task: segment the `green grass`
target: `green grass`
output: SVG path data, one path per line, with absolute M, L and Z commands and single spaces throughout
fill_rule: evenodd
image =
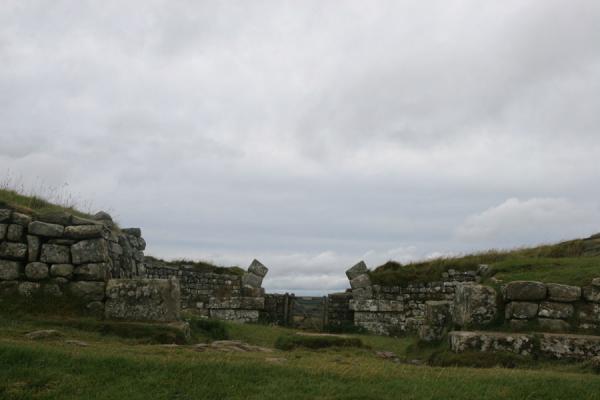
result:
M 63 206 L 51 203 L 51 202 L 37 195 L 28 196 L 20 193 L 14 190 L 6 189 L 0 189 L 0 208 L 6 208 L 6 207 L 28 214 L 42 214 L 58 212 L 66 212 L 85 218 L 92 218 L 90 214 L 78 210 L 74 205 L 70 206 Z
M 489 367 L 484 369 L 419 366 L 400 364 L 377 357 L 373 350 L 405 351 L 413 344 L 413 354 L 425 354 L 423 349 L 415 349 L 413 338 L 383 338 L 359 335 L 366 345 L 373 339 L 374 350 L 362 348 L 335 348 L 324 350 L 306 350 L 236 353 L 223 353 L 215 351 L 196 352 L 191 346 L 167 347 L 143 344 L 133 340 L 60 325 L 58 320 L 55 328 L 63 332 L 63 338 L 35 342 L 25 339 L 23 334 L 39 326 L 35 320 L 12 319 L 4 315 L 0 325 L 0 398 L 8 400 L 25 399 L 131 399 L 245 399 L 451 399 L 563 399 L 568 398 L 595 399 L 600 391 L 600 379 L 581 365 L 548 365 L 546 369 L 514 368 L 496 368 L 495 364 L 515 366 L 502 355 L 495 356 L 498 361 L 483 365 L 475 354 L 468 357 L 478 365 Z M 232 338 L 258 345 L 271 345 L 282 332 L 292 334 L 293 330 L 266 326 L 225 324 Z M 440 364 L 458 365 L 453 354 L 435 353 L 440 347 L 432 347 Z M 80 347 L 67 344 L 64 339 L 86 340 L 88 347 Z
M 335 347 L 353 347 L 360 348 L 364 346 L 360 338 L 352 337 L 330 336 L 321 336 L 285 335 L 277 338 L 275 344 L 275 348 L 282 350 L 291 350 L 299 348 L 316 349 L 321 349 Z
M 403 285 L 416 282 L 427 282 L 443 280 L 443 274 L 451 269 L 459 271 L 477 270 L 480 264 L 489 264 L 491 274 L 497 279 L 507 282 L 517 280 L 538 280 L 544 282 L 552 282 L 576 285 L 588 285 L 594 277 L 600 277 L 600 258 L 597 254 L 595 248 L 597 238 L 585 240 L 574 240 L 551 245 L 546 245 L 530 248 L 502 251 L 494 250 L 457 257 L 442 258 L 403 265 L 397 262 L 391 261 L 373 270 L 370 274 L 373 283 L 381 285 Z

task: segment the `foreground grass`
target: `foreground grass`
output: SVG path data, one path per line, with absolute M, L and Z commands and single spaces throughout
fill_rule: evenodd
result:
M 568 398 L 595 399 L 600 391 L 600 378 L 590 373 L 583 373 L 572 367 L 552 367 L 548 370 L 502 369 L 441 368 L 400 364 L 378 358 L 373 350 L 404 352 L 414 341 L 408 337 L 400 339 L 355 335 L 371 348 L 350 348 L 313 351 L 304 350 L 238 353 L 196 352 L 189 346 L 168 347 L 144 344 L 134 339 L 69 327 L 61 327 L 58 320 L 56 326 L 64 335 L 63 339 L 34 342 L 24 339 L 23 334 L 40 326 L 34 319 L 15 320 L 5 316 L 0 321 L 0 398 L 5 399 L 297 399 L 478 399 L 563 399 Z M 254 325 L 226 324 L 231 338 L 271 348 L 279 336 L 293 334 L 291 329 Z M 68 338 L 88 341 L 89 347 L 78 347 L 64 342 Z M 42 326 L 47 329 L 51 324 L 47 320 Z

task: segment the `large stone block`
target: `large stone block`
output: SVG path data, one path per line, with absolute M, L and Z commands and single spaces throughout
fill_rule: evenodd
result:
M 79 225 L 77 226 L 70 226 L 66 227 L 64 232 L 64 236 L 71 239 L 86 239 L 101 238 L 103 234 L 105 228 L 101 225 Z
M 64 232 L 64 228 L 62 225 L 47 223 L 39 221 L 34 221 L 29 224 L 28 230 L 29 234 L 47 237 L 62 237 Z
M 255 258 L 251 264 L 248 269 L 248 273 L 249 272 L 253 273 L 263 278 L 265 277 L 269 269 L 257 260 Z
M 455 286 L 455 293 L 453 303 L 453 319 L 456 324 L 463 327 L 486 325 L 494 321 L 498 312 L 498 297 L 496 291 L 491 287 L 470 283 L 462 283 Z
M 507 284 L 505 293 L 508 300 L 527 301 L 534 301 L 545 300 L 547 293 L 547 289 L 546 285 L 540 282 L 532 281 L 515 281 Z
M 25 274 L 28 279 L 33 280 L 41 280 L 49 278 L 49 269 L 47 264 L 40 262 L 33 262 L 26 265 L 25 270 Z
M 520 302 L 514 301 L 507 304 L 505 310 L 505 314 L 506 319 L 532 319 L 536 317 L 538 313 L 539 307 L 538 303 L 526 302 Z
M 372 285 L 370 278 L 368 274 L 362 274 L 350 280 L 350 284 L 352 289 L 364 288 L 369 287 Z
M 539 340 L 541 354 L 551 358 L 583 360 L 591 358 L 600 355 L 600 336 L 575 335 L 571 334 L 543 334 Z
M 46 212 L 38 215 L 37 218 L 38 220 L 43 222 L 48 223 L 66 226 L 71 224 L 72 215 L 66 212 L 62 211 L 54 211 L 50 212 Z
M 542 331 L 555 332 L 564 332 L 568 331 L 572 328 L 569 323 L 563 320 L 559 319 L 555 319 L 539 318 L 538 320 L 539 326 Z
M 109 319 L 120 319 L 140 321 L 153 321 L 162 322 L 180 320 L 180 289 L 179 282 L 175 279 L 113 279 L 108 281 L 106 291 L 105 316 Z
M 468 351 L 494 352 L 499 351 L 505 351 L 523 355 L 530 355 L 535 351 L 534 338 L 532 335 L 516 333 L 486 332 L 453 331 L 449 333 L 450 344 L 451 350 L 458 353 Z
M 541 317 L 546 318 L 567 319 L 572 317 L 574 313 L 574 306 L 570 304 L 553 302 L 541 302 L 538 314 Z
M 54 244 L 44 244 L 41 249 L 40 260 L 45 263 L 52 264 L 63 264 L 70 263 L 71 259 L 70 254 L 70 248 L 67 246 L 58 245 Z
M 27 245 L 22 243 L 2 242 L 0 245 L 0 258 L 3 258 L 13 260 L 25 260 L 27 255 Z
M 255 288 L 259 288 L 261 287 L 263 278 L 253 273 L 248 272 L 243 275 L 241 279 L 242 285 L 243 286 L 247 286 Z
M 74 274 L 75 278 L 79 280 L 96 281 L 105 281 L 108 279 L 109 269 L 109 265 L 105 263 L 91 263 L 89 264 L 84 264 L 79 266 L 74 269 Z
M 579 300 L 582 292 L 580 287 L 553 283 L 546 284 L 548 291 L 548 296 L 549 300 L 553 301 L 562 302 L 573 302 Z
M 0 260 L 0 280 L 15 280 L 19 278 L 20 273 L 22 266 L 21 262 L 5 260 Z
M 364 261 L 361 261 L 346 271 L 346 274 L 349 280 L 351 280 L 361 275 L 368 273 L 368 269 Z
M 209 314 L 211 318 L 236 322 L 241 323 L 254 323 L 258 321 L 260 312 L 257 310 L 249 310 L 215 309 L 211 309 Z
M 38 261 L 41 247 L 41 241 L 38 236 L 31 235 L 27 235 L 28 257 L 28 261 L 31 262 Z
M 108 245 L 104 239 L 93 239 L 91 240 L 84 240 L 74 244 L 71 248 L 72 259 L 74 264 L 97 263 L 107 262 L 109 259 Z
M 31 221 L 31 216 L 24 214 L 16 212 L 13 212 L 11 216 L 11 223 L 16 224 L 18 224 L 26 227 Z
M 71 282 L 69 285 L 69 291 L 71 295 L 77 298 L 81 299 L 85 301 L 100 301 L 104 299 L 105 293 L 105 282 L 99 282 L 81 281 L 79 282 Z
M 11 241 L 20 242 L 24 240 L 25 233 L 25 229 L 22 225 L 14 224 L 10 224 L 8 227 L 6 235 L 6 239 Z
M 50 269 L 50 274 L 55 277 L 57 277 L 70 278 L 72 275 L 74 270 L 74 266 L 71 264 L 53 264 Z

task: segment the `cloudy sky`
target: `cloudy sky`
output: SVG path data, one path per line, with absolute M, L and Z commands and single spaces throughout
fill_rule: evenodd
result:
M 502 248 L 586 236 L 600 229 L 600 2 L 593 0 L 441 1 L 55 1 L 4 0 L 0 2 L 0 172 L 2 180 L 57 197 L 75 196 L 83 208 L 107 209 L 125 226 L 141 226 L 148 244 L 147 254 L 168 258 L 187 257 L 246 267 L 256 257 L 270 268 L 266 289 L 313 293 L 343 289 L 348 285 L 343 271 L 363 258 L 372 268 L 390 259 L 404 261 L 489 248 Z

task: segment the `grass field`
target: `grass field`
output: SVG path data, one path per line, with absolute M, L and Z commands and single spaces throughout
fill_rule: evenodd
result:
M 168 347 L 160 345 L 150 345 L 139 340 L 62 326 L 58 319 L 54 326 L 64 334 L 62 338 L 34 342 L 25 338 L 24 333 L 41 328 L 48 329 L 53 324 L 23 317 L 18 320 L 5 316 L 0 319 L 0 398 L 5 399 L 244 399 L 540 399 L 597 399 L 600 392 L 600 377 L 576 364 L 536 364 L 535 369 L 437 367 L 409 365 L 379 358 L 375 350 L 393 351 L 401 357 L 414 357 L 414 338 L 392 338 L 357 335 L 367 347 L 263 352 L 223 353 L 214 351 L 198 352 L 191 346 Z M 279 336 L 293 334 L 292 330 L 279 327 L 226 324 L 231 339 L 242 340 L 251 344 L 272 347 Z M 81 347 L 66 343 L 65 339 L 85 340 L 90 346 Z

